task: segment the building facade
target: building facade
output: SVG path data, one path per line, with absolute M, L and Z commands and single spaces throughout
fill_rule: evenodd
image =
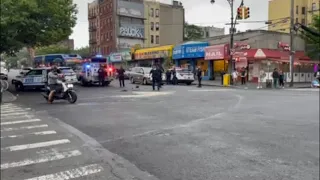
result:
M 167 45 L 172 44 L 177 44 L 183 42 L 184 16 L 184 10 L 183 6 L 181 2 L 175 1 L 171 4 L 163 4 L 153 0 L 149 0 L 144 2 L 145 8 L 145 47 L 151 47 Z
M 208 26 L 204 27 L 200 27 L 202 30 L 203 35 L 202 38 L 207 38 L 211 37 L 220 36 L 225 34 L 225 28 L 219 28 L 211 26 Z
M 89 42 L 90 50 L 93 56 L 95 54 L 108 55 L 113 52 L 125 50 L 134 46 L 144 46 L 144 6 L 142 0 L 133 0 L 129 1 L 119 0 L 97 0 L 93 2 L 88 4 L 89 36 L 90 34 Z
M 129 49 L 136 46 L 143 47 L 144 43 L 145 34 L 144 19 L 144 5 L 142 0 L 140 2 L 139 0 L 133 1 L 117 0 L 116 28 L 115 26 L 116 32 L 116 42 L 115 42 L 117 47 L 116 49 L 117 51 L 121 51 Z
M 290 16 L 291 0 L 272 0 L 270 1 L 269 2 L 269 7 L 268 18 L 270 23 L 271 21 L 271 25 L 269 26 L 269 30 L 289 33 L 290 31 Z M 295 0 L 294 3 L 294 15 L 295 23 L 300 23 L 308 26 L 312 23 L 312 19 L 313 15 L 319 14 L 320 10 L 319 5 L 319 0 Z

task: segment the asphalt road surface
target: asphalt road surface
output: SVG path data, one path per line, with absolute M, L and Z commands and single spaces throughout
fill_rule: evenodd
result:
M 38 112 L 43 112 L 73 127 L 97 141 L 105 148 L 129 161 L 141 170 L 145 171 L 162 180 L 207 180 L 211 179 L 232 180 L 260 180 L 264 179 L 273 180 L 313 180 L 319 178 L 319 91 L 310 89 L 294 90 L 248 90 L 222 89 L 209 87 L 197 88 L 193 86 L 164 86 L 159 93 L 151 91 L 151 86 L 142 86 L 138 88 L 127 85 L 126 92 L 119 88 L 117 83 L 113 83 L 110 87 L 76 87 L 79 99 L 77 103 L 73 105 L 63 101 L 48 105 L 38 92 L 26 92 L 20 93 L 15 103 L 28 107 Z

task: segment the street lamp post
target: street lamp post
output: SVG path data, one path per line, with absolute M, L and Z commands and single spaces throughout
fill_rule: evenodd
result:
M 234 40 L 235 27 L 237 19 L 237 18 L 238 17 L 234 18 L 234 0 L 227 0 L 228 4 L 229 3 L 231 11 L 231 27 L 229 31 L 230 33 L 230 43 L 229 47 L 230 52 L 233 50 Z M 230 57 L 228 65 L 228 72 L 231 74 L 234 68 L 233 65 L 233 55 L 234 54 L 230 53 Z M 240 6 L 240 7 L 243 6 L 244 2 L 243 1 L 245 0 L 242 0 Z M 209 1 L 213 4 L 215 3 L 215 0 L 213 0 Z

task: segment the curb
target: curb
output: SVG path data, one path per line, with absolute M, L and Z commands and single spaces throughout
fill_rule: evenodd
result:
M 14 101 L 18 98 L 10 92 L 8 91 L 4 91 L 2 94 L 2 102 L 0 103 L 9 103 Z M 4 97 L 9 96 L 10 96 L 8 99 Z

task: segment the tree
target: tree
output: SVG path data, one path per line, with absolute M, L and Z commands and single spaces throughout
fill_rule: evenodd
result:
M 185 34 L 184 41 L 190 41 L 200 39 L 203 37 L 203 32 L 201 28 L 201 27 L 191 24 L 186 23 L 184 29 L 185 27 Z
M 49 45 L 51 46 L 39 47 L 35 49 L 35 54 L 37 55 L 54 54 L 70 54 L 71 52 L 71 51 L 67 46 L 61 45 Z
M 70 52 L 73 54 L 77 54 L 81 56 L 83 58 L 87 58 L 91 57 L 91 55 L 90 51 L 89 46 L 85 46 L 87 47 L 81 47 L 83 48 L 76 49 Z
M 29 60 L 30 62 L 30 56 L 26 48 L 23 48 L 23 49 L 17 52 L 13 55 L 3 55 L 2 59 L 3 59 L 6 64 L 9 70 L 11 68 L 16 68 L 20 66 L 18 65 L 22 65 L 26 66 L 26 64 Z
M 26 47 L 33 50 L 36 47 L 48 46 L 60 42 L 65 39 L 67 39 L 72 32 L 72 28 L 76 25 L 76 19 L 77 9 L 75 4 L 73 4 L 72 0 L 56 0 L 52 1 L 34 0 L 1 0 L 1 7 L 1 53 L 13 54 L 22 47 Z
M 320 17 L 319 15 L 315 15 L 314 17 L 313 15 L 312 23 L 310 27 L 303 27 L 301 28 L 305 30 L 302 33 L 307 45 L 306 46 L 306 50 L 311 59 L 319 60 L 320 56 L 320 37 L 314 32 L 320 33 Z

